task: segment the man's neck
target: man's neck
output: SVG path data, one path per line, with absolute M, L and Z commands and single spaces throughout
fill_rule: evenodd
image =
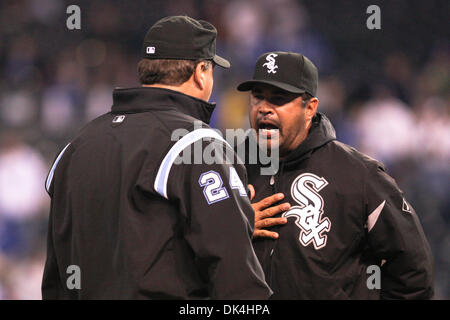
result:
M 162 84 L 155 84 L 149 85 L 143 84 L 142 87 L 147 87 L 160 88 L 167 89 L 175 91 L 194 97 L 198 99 L 202 99 L 202 98 L 198 96 L 189 83 L 185 82 L 179 86 L 175 86 Z

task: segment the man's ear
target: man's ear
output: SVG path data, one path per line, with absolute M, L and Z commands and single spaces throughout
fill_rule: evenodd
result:
M 312 119 L 315 115 L 318 107 L 319 102 L 318 98 L 314 97 L 313 97 L 306 103 L 305 108 L 305 113 L 306 119 L 307 121 L 312 120 Z
M 193 78 L 196 85 L 200 90 L 203 90 L 205 88 L 206 78 L 205 66 L 205 62 L 201 62 L 197 64 L 194 71 Z

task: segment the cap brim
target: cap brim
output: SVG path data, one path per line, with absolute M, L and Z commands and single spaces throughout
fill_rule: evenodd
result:
M 274 86 L 289 92 L 301 94 L 306 92 L 306 90 L 284 83 L 276 81 L 262 80 L 250 80 L 242 83 L 238 85 L 237 90 L 242 91 L 249 91 L 257 84 L 265 84 Z
M 220 66 L 221 67 L 229 69 L 231 65 L 229 61 L 217 55 L 216 54 L 213 58 L 214 63 Z

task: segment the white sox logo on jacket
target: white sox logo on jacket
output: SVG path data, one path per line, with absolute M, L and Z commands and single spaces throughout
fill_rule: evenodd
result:
M 328 236 L 323 233 L 329 232 L 331 228 L 331 221 L 326 217 L 322 219 L 324 200 L 319 194 L 319 193 L 328 183 L 323 177 L 321 178 L 311 173 L 304 173 L 297 177 L 292 184 L 291 191 L 292 198 L 300 205 L 294 206 L 282 215 L 287 218 L 292 217 L 296 218 L 296 224 L 300 229 L 299 241 L 305 247 L 312 243 L 316 250 L 320 249 L 326 246 Z

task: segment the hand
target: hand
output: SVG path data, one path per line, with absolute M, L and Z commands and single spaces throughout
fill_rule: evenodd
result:
M 255 227 L 253 235 L 254 238 L 259 237 L 266 237 L 276 239 L 280 236 L 278 233 L 262 229 L 264 228 L 287 223 L 287 219 L 283 217 L 275 218 L 269 218 L 281 212 L 288 210 L 290 207 L 290 203 L 283 203 L 276 206 L 272 206 L 273 204 L 278 202 L 284 198 L 284 194 L 278 193 L 271 196 L 265 198 L 258 202 L 251 204 L 255 212 Z M 250 192 L 250 200 L 253 200 L 255 193 L 254 187 L 252 185 L 248 185 Z

